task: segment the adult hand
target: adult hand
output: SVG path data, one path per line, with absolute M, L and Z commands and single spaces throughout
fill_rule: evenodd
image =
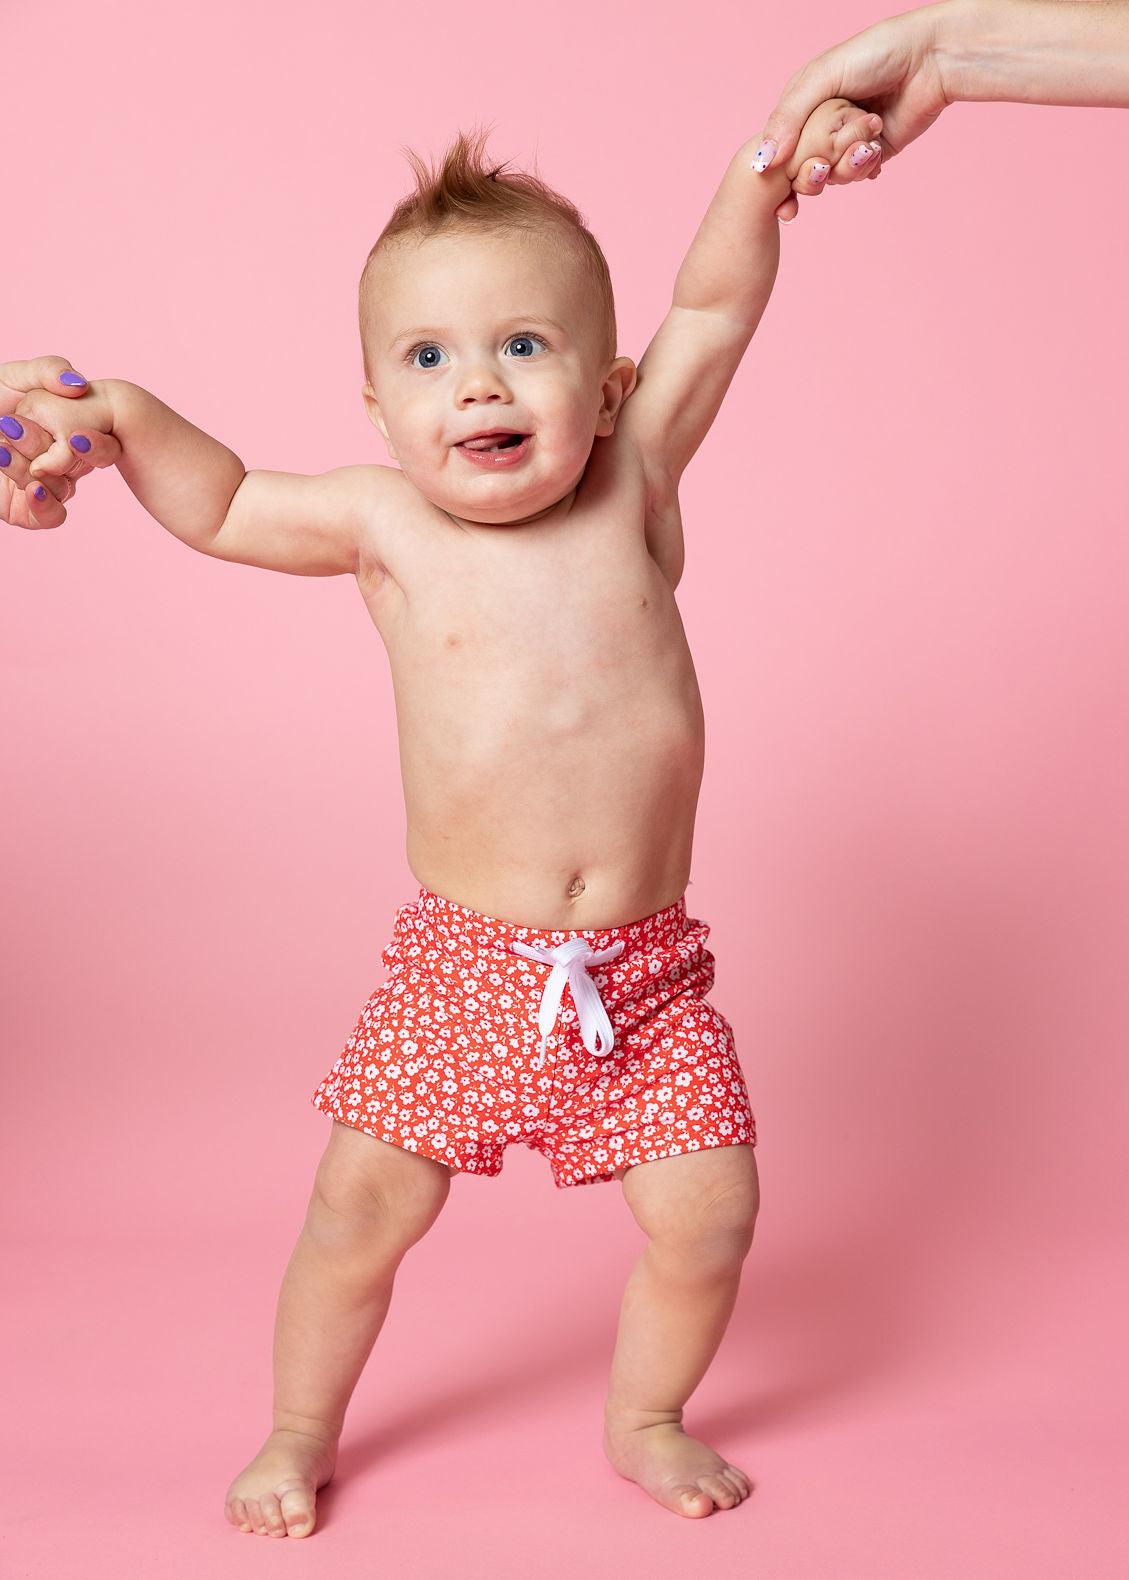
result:
M 32 359 L 0 363 L 0 521 L 32 529 L 59 526 L 67 517 L 62 505 L 74 495 L 78 480 L 98 466 L 113 463 L 92 455 L 89 461 L 69 447 L 69 441 L 60 430 L 69 424 L 56 419 L 50 427 L 35 420 L 27 410 L 31 392 L 44 397 L 44 405 L 66 400 L 81 400 L 90 387 L 64 357 L 43 356 Z M 32 462 L 54 450 L 62 443 L 74 460 L 68 467 L 57 466 L 55 474 L 37 475 L 30 470 Z M 80 411 L 76 411 L 69 431 L 82 428 L 83 419 Z
M 946 93 L 937 46 L 941 31 L 954 8 L 950 0 L 938 2 L 879 22 L 814 58 L 790 78 L 766 124 L 760 144 L 772 144 L 767 168 L 784 163 L 791 157 L 806 119 L 816 105 L 829 98 L 842 97 L 882 116 L 883 128 L 880 138 L 884 160 L 897 154 L 930 126 L 955 96 Z M 865 175 L 871 180 L 877 171 Z

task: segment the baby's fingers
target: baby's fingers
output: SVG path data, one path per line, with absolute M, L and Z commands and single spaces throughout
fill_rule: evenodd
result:
M 882 145 L 879 139 L 883 124 L 881 116 L 873 112 L 866 112 L 852 108 L 851 114 L 844 116 L 842 123 L 833 135 L 830 156 L 833 169 L 827 184 L 839 184 L 860 179 L 871 174 L 880 163 Z
M 32 460 L 28 468 L 31 479 L 47 475 L 75 477 L 85 475 L 91 470 L 115 465 L 121 454 L 121 444 L 113 435 L 94 430 L 85 433 L 81 427 L 77 427 L 66 439 L 56 439 L 49 448 Z

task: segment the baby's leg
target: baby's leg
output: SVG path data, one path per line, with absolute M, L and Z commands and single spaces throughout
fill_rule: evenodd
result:
M 275 1328 L 273 1429 L 260 1452 L 230 1485 L 224 1511 L 231 1524 L 260 1534 L 306 1536 L 313 1530 L 316 1490 L 331 1478 L 347 1405 L 388 1310 L 396 1270 L 409 1247 L 423 1237 L 438 1216 L 450 1190 L 450 1171 L 442 1164 L 367 1135 L 335 1120 L 327 1148 L 319 1164 L 304 1224 L 282 1281 Z
M 752 1144 L 734 1144 L 667 1157 L 632 1166 L 623 1175 L 624 1196 L 649 1241 L 630 1276 L 623 1301 L 605 1414 L 604 1450 L 613 1466 L 674 1512 L 694 1518 L 737 1505 L 750 1490 L 745 1474 L 708 1446 L 683 1432 L 683 1406 L 713 1360 L 735 1305 L 743 1262 L 752 1242 L 759 1201 L 758 1177 Z

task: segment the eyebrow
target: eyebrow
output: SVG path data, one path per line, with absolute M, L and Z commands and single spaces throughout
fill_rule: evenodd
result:
M 416 337 L 434 336 L 439 337 L 446 335 L 451 331 L 445 328 L 433 326 L 423 326 L 405 330 L 396 336 L 389 344 L 389 350 L 392 350 L 403 341 Z M 510 314 L 502 323 L 537 323 L 550 326 L 566 336 L 568 332 L 563 324 L 547 316 L 532 313 L 524 314 Z

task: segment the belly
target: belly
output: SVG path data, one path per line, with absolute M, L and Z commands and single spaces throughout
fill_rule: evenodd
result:
M 481 644 L 442 668 L 451 651 L 445 644 L 431 647 L 437 662 L 396 672 L 393 665 L 408 825 L 408 862 L 419 883 L 473 909 L 530 926 L 573 929 L 614 925 L 650 914 L 681 896 L 689 879 L 693 828 L 705 754 L 701 700 L 688 647 L 672 601 L 675 626 L 570 631 L 570 641 L 532 644 L 520 658 L 509 643 L 493 653 Z

